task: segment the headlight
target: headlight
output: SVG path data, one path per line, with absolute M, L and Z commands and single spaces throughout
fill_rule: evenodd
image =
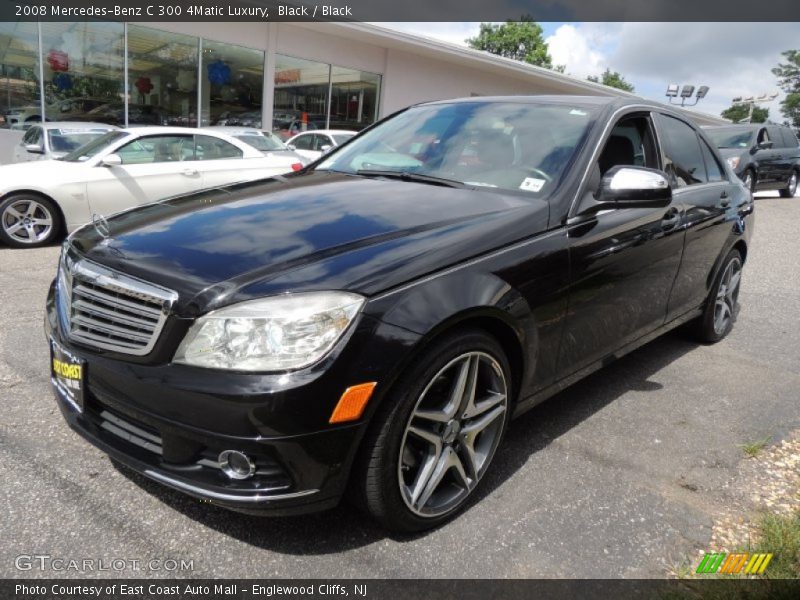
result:
M 175 362 L 202 367 L 248 371 L 269 371 L 299 369 L 310 365 L 322 358 L 333 346 L 342 335 L 363 306 L 365 299 L 357 294 L 341 292 L 310 292 L 278 296 L 241 303 L 208 313 L 193 324 L 174 356 Z
M 730 157 L 726 159 L 726 161 L 731 168 L 731 169 L 735 171 L 738 167 L 740 162 L 740 158 L 738 157 Z

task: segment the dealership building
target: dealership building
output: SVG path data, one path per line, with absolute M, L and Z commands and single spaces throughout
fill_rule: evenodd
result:
M 332 128 L 360 129 L 406 105 L 428 100 L 469 96 L 519 94 L 565 94 L 627 96 L 631 94 L 549 70 L 442 42 L 363 23 L 130 23 L 85 21 L 65 23 L 35 22 L 0 23 L 0 112 L 1 126 L 21 129 L 44 113 L 47 120 L 95 120 L 119 124 L 197 125 L 201 125 L 234 124 L 263 127 L 287 133 L 301 129 Z M 722 123 L 719 118 L 692 112 L 691 116 L 701 124 Z

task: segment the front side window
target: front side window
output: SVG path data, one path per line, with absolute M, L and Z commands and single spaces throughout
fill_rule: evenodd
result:
M 664 157 L 664 170 L 668 175 L 673 186 L 678 188 L 708 182 L 702 152 L 697 134 L 691 126 L 676 118 L 665 115 L 660 115 L 659 119 Z
M 649 118 L 644 116 L 625 117 L 613 128 L 598 160 L 598 166 L 602 176 L 614 166 L 638 166 L 652 168 L 659 168 L 658 158 Z
M 192 136 L 171 135 L 167 136 L 148 136 L 133 141 L 119 148 L 116 153 L 120 156 L 123 164 L 142 164 L 172 162 L 187 160 L 192 160 L 194 156 L 194 146 Z
M 317 169 L 365 175 L 377 172 L 394 172 L 439 178 L 462 183 L 467 186 L 496 188 L 538 195 L 552 191 L 584 141 L 593 122 L 594 107 L 568 103 L 489 102 L 475 101 L 438 104 L 414 107 L 375 127 L 330 156 Z

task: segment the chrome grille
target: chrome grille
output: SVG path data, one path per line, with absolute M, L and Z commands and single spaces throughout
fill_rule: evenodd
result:
M 176 292 L 150 284 L 85 260 L 73 260 L 66 256 L 61 261 L 59 280 L 59 293 L 69 337 L 73 341 L 93 347 L 139 356 L 149 353 L 155 344 L 166 320 L 169 309 L 177 298 Z

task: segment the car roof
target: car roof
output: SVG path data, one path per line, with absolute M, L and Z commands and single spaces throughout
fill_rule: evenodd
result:
M 101 128 L 111 130 L 116 130 L 120 127 L 108 124 L 96 122 L 54 121 L 48 121 L 43 124 L 37 122 L 36 125 L 41 125 L 47 129 L 63 129 L 86 130 Z
M 221 126 L 210 126 L 204 127 L 201 129 L 226 133 L 230 135 L 244 134 L 255 135 L 267 135 L 265 132 L 256 127 L 234 126 Z
M 354 135 L 359 132 L 351 130 L 333 129 L 315 129 L 313 130 L 309 130 L 304 132 L 300 132 L 293 137 L 296 137 L 303 134 L 313 133 L 316 134 L 330 134 L 334 135 L 343 134 L 350 134 Z
M 703 126 L 703 129 L 708 130 L 729 130 L 752 131 L 768 125 L 773 126 L 780 126 L 776 125 L 764 123 L 753 124 L 747 123 L 738 123 L 736 124 L 721 125 L 711 126 Z
M 181 135 L 208 134 L 209 132 L 207 128 L 198 128 L 171 126 L 138 126 L 134 127 L 130 127 L 122 130 L 129 133 L 140 135 L 169 134 Z M 217 131 L 216 133 L 224 135 L 224 132 Z

